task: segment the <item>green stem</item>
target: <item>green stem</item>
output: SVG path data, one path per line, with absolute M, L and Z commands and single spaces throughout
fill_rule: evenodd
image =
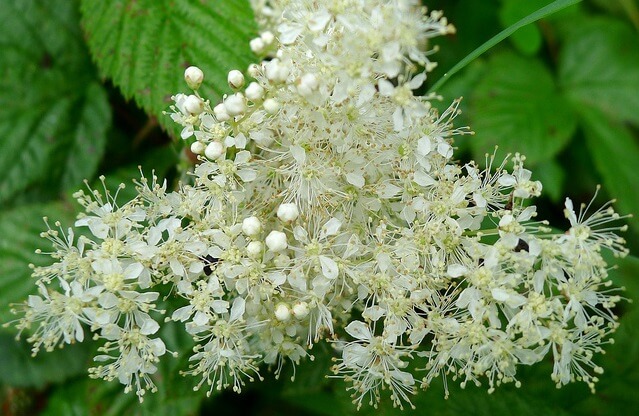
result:
M 453 75 L 462 69 L 485 52 L 505 39 L 522 27 L 532 23 L 557 12 L 565 8 L 578 3 L 583 0 L 557 0 L 552 3 L 532 13 L 504 30 L 480 46 L 464 58 L 439 79 L 429 90 L 429 93 L 439 90 L 446 81 Z

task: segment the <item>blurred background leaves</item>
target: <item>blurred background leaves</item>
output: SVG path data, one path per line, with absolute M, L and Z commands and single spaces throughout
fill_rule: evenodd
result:
M 175 137 L 176 129 L 162 112 L 170 103 L 170 95 L 187 89 L 181 78 L 185 67 L 196 64 L 206 71 L 203 93 L 214 102 L 226 90 L 226 73 L 231 69 L 244 69 L 253 60 L 247 41 L 257 33 L 248 1 L 130 0 L 3 0 L 0 5 L 0 172 L 0 321 L 12 320 L 9 304 L 20 301 L 35 289 L 27 264 L 41 264 L 47 258 L 33 254 L 36 248 L 48 249 L 47 242 L 39 237 L 45 215 L 70 227 L 77 210 L 69 194 L 105 174 L 107 187 L 114 190 L 121 181 L 129 186 L 119 195 L 125 200 L 135 193 L 130 181 L 140 176 L 138 167 L 175 183 L 191 163 Z M 639 161 L 639 10 L 636 0 L 587 0 L 521 29 L 450 78 L 440 91 L 442 110 L 456 97 L 464 96 L 458 125 L 470 125 L 477 135 L 457 138 L 459 160 L 482 159 L 496 151 L 498 160 L 508 153 L 523 152 L 536 178 L 544 182 L 544 196 L 538 201 L 542 216 L 561 228 L 564 195 L 581 202 L 589 201 L 598 184 L 604 185 L 598 203 L 616 197 L 619 212 L 636 214 L 626 235 L 632 255 L 639 252 L 639 182 L 636 168 Z M 140 405 L 134 395 L 123 395 L 121 385 L 87 379 L 86 370 L 93 345 L 85 343 L 31 359 L 28 344 L 14 341 L 15 329 L 0 328 L 0 413 L 7 415 L 161 415 L 302 414 L 315 415 L 358 414 L 395 415 L 401 412 L 385 401 L 377 411 L 367 407 L 356 413 L 343 382 L 325 378 L 331 364 L 329 347 L 317 346 L 315 361 L 302 363 L 292 384 L 286 376 L 249 386 L 241 396 L 225 391 L 208 399 L 191 389 L 193 381 L 178 374 L 186 365 L 180 358 L 164 360 L 157 376 L 158 392 Z M 491 395 L 475 386 L 462 390 L 451 381 L 451 399 L 443 400 L 443 385 L 433 385 L 414 399 L 418 414 L 449 415 L 461 414 L 616 415 L 638 408 L 639 399 L 634 391 L 639 382 L 639 309 L 634 302 L 621 304 L 621 326 L 600 362 L 606 370 L 594 395 L 579 383 L 557 391 L 550 379 L 551 363 L 521 369 L 522 388 L 504 386 Z M 439 39 L 438 67 L 428 78 L 430 85 L 486 40 L 552 1 L 546 0 L 426 0 L 429 9 L 442 9 L 457 28 L 457 35 Z M 639 259 L 630 256 L 610 273 L 616 285 L 627 287 L 626 298 L 639 299 Z M 170 349 L 187 351 L 190 346 L 176 327 L 167 324 L 162 335 Z

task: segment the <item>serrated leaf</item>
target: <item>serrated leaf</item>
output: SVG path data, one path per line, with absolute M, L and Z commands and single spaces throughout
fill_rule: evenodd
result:
M 472 127 L 478 135 L 470 140 L 473 151 L 477 159 L 482 159 L 484 154 L 492 152 L 494 146 L 498 145 L 501 152 L 519 152 L 525 155 L 531 165 L 553 158 L 566 145 L 576 128 L 576 118 L 566 100 L 558 94 L 552 75 L 540 61 L 530 58 L 524 58 L 508 52 L 493 56 L 485 69 L 485 76 L 480 80 L 471 98 L 471 107 Z
M 66 0 L 39 1 L 35 0 L 6 0 L 0 8 L 0 44 L 3 54 L 0 64 L 0 153 L 0 203 L 5 203 L 18 192 L 44 182 L 42 189 L 50 194 L 78 186 L 82 180 L 93 175 L 102 155 L 111 115 L 105 91 L 98 83 L 97 76 L 83 43 L 78 21 L 77 2 Z
M 178 131 L 173 122 L 161 113 L 171 104 L 170 96 L 187 89 L 183 79 L 184 69 L 191 65 L 196 65 L 206 72 L 201 94 L 214 102 L 229 89 L 226 79 L 228 71 L 232 69 L 244 70 L 253 59 L 247 42 L 257 33 L 250 4 L 247 0 L 226 1 L 222 0 L 194 1 L 186 0 L 82 0 L 83 24 L 90 50 L 103 76 L 111 78 L 128 99 L 133 97 L 138 104 L 148 112 L 158 117 L 160 123 L 174 133 Z
M 628 26 L 617 20 L 604 18 L 594 19 L 581 19 L 568 28 L 560 55 L 559 74 L 560 85 L 570 100 L 577 105 L 587 105 L 598 109 L 614 119 L 630 121 L 639 125 L 639 67 L 639 35 Z
M 639 224 L 637 215 L 639 211 L 639 194 L 636 189 L 639 185 L 636 167 L 639 160 L 639 145 L 636 140 L 624 125 L 609 119 L 604 113 L 594 108 L 583 106 L 580 110 L 587 145 L 593 160 L 603 180 L 605 188 L 608 194 L 617 199 L 617 205 L 622 214 L 631 214 L 636 215 L 628 221 L 634 226 L 635 231 L 639 231 Z

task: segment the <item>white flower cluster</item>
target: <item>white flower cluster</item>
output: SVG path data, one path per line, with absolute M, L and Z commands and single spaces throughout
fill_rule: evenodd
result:
M 355 402 L 376 404 L 385 389 L 398 407 L 410 403 L 410 396 L 439 376 L 477 384 L 486 380 L 490 391 L 502 383 L 517 382 L 517 366 L 534 364 L 549 354 L 555 362 L 551 378 L 560 386 L 577 379 L 592 387 L 602 369 L 592 361 L 617 325 L 613 308 L 620 298 L 610 286 L 601 250 L 626 255 L 615 221 L 621 218 L 608 205 L 587 217 L 588 206 L 575 213 L 570 199 L 565 201 L 570 230 L 556 235 L 540 220 L 530 200 L 541 193 L 541 186 L 523 166 L 524 156 L 514 155 L 510 172 L 504 163 L 481 170 L 473 163 L 461 166 L 453 161 L 452 136 L 466 131 L 452 128 L 458 102 L 440 115 L 424 97 L 415 94 L 434 65 L 427 39 L 454 31 L 440 13 L 427 11 L 412 0 L 284 1 L 282 17 L 269 11 L 278 25 L 251 42 L 252 49 L 266 58 L 248 68 L 249 83 L 238 69 L 227 75 L 232 92 L 214 107 L 196 92 L 205 75 L 194 66 L 184 76 L 193 93 L 175 95 L 171 115 L 200 161 L 193 173 L 194 183 L 171 192 L 155 179 L 138 183 L 138 197 L 118 207 L 114 196 L 79 192 L 77 198 L 87 211 L 75 224 L 89 229 L 92 239 L 51 230 L 44 234 L 55 243 L 54 265 L 34 269 L 41 294 L 29 298 L 18 327 L 31 330 L 34 352 L 81 340 L 87 328 L 104 342 L 92 376 L 118 380 L 140 396 L 155 388 L 151 376 L 166 348 L 158 333 L 162 313 L 156 304 L 162 292 L 182 301 L 165 319 L 181 322 L 197 343 L 188 372 L 210 391 L 231 386 L 236 391 L 257 377 L 264 363 L 279 375 L 285 360 L 297 364 L 319 340 L 329 339 L 340 356 L 333 367 L 334 375 L 348 380 Z

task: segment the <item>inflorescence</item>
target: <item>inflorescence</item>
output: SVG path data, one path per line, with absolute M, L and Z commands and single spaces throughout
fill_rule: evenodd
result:
M 397 406 L 411 405 L 411 396 L 438 377 L 476 384 L 487 383 L 489 391 L 506 382 L 518 383 L 517 369 L 550 356 L 554 363 L 551 379 L 559 386 L 578 379 L 593 388 L 602 369 L 593 361 L 618 325 L 613 309 L 620 297 L 608 279 L 603 250 L 625 256 L 624 240 L 617 236 L 619 215 L 608 205 L 590 214 L 587 206 L 576 211 L 568 198 L 564 210 L 571 227 L 564 233 L 556 233 L 538 219 L 531 199 L 540 195 L 542 186 L 524 166 L 525 158 L 519 154 L 499 164 L 487 156 L 487 168 L 454 162 L 452 138 L 469 130 L 452 127 L 459 101 L 441 114 L 429 104 L 434 97 L 416 95 L 434 65 L 429 38 L 455 32 L 440 12 L 429 12 L 412 0 L 254 1 L 264 32 L 249 44 L 265 60 L 248 68 L 249 84 L 240 70 L 227 74 L 231 93 L 215 106 L 197 93 L 205 75 L 196 66 L 186 69 L 185 79 L 193 94 L 176 94 L 169 116 L 183 127 L 181 135 L 199 159 L 190 183 L 171 191 L 154 176 L 137 182 L 137 197 L 119 206 L 113 194 L 91 190 L 74 195 L 85 209 L 74 226 L 87 228 L 91 238 L 53 227 L 42 235 L 54 243 L 53 265 L 33 268 L 39 291 L 19 308 L 18 329 L 29 334 L 34 353 L 83 340 L 87 331 L 103 342 L 90 376 L 119 381 L 139 396 L 156 389 L 152 377 L 167 350 L 159 332 L 165 319 L 181 323 L 196 343 L 187 371 L 209 392 L 229 387 L 239 392 L 246 382 L 261 379 L 260 370 L 268 366 L 278 377 L 285 362 L 300 363 L 318 342 L 328 339 L 337 354 L 332 375 L 347 380 L 354 402 L 376 404 L 385 389 Z M 159 310 L 163 296 L 181 298 L 179 309 Z

